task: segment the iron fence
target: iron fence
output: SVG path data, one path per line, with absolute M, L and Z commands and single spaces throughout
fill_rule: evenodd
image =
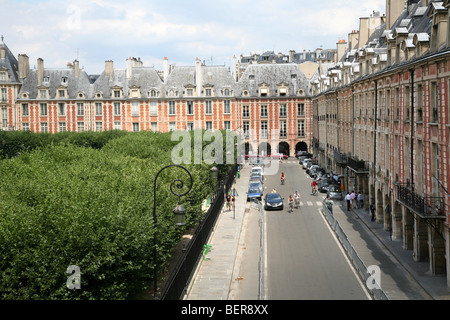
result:
M 178 261 L 172 273 L 168 276 L 167 280 L 161 290 L 160 300 L 180 300 L 185 293 L 194 271 L 201 257 L 205 245 L 220 213 L 224 202 L 224 193 L 229 191 L 233 183 L 237 171 L 238 165 L 234 165 L 222 184 L 218 187 L 215 194 L 212 198 L 211 205 L 196 229 L 183 254 Z

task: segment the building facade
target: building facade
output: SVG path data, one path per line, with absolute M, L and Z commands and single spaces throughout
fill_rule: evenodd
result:
M 450 64 L 449 1 L 387 1 L 387 17 L 383 16 L 384 22 L 371 33 L 366 43 L 348 49 L 339 63 L 326 70 L 315 83 L 313 103 L 314 153 L 323 165 L 343 176 L 347 190 L 361 191 L 365 196 L 365 207 L 374 202 L 376 209 L 376 221 L 383 224 L 386 231 L 392 232 L 392 239 L 403 241 L 404 250 L 411 250 L 415 261 L 429 261 L 431 275 L 447 275 L 447 286 L 450 291 L 450 234 L 449 230 L 450 214 L 450 123 L 449 108 Z
M 132 58 L 126 59 L 126 69 L 116 69 L 113 61 L 105 61 L 105 70 L 99 75 L 89 75 L 80 66 L 77 60 L 62 69 L 45 69 L 43 58 L 39 58 L 35 69 L 29 69 L 29 58 L 25 55 L 14 56 L 3 42 L 1 47 L 5 57 L 0 67 L 2 77 L 2 130 L 30 130 L 34 132 L 99 131 L 116 129 L 131 131 L 147 130 L 162 132 L 199 129 L 240 131 L 245 136 L 246 152 L 267 154 L 281 152 L 291 156 L 298 150 L 308 150 L 311 142 L 311 83 L 297 63 L 283 63 L 257 64 L 248 66 L 237 80 L 225 66 L 208 66 L 198 58 L 193 66 L 170 67 L 167 57 L 164 61 L 164 70 L 160 72 L 153 68 L 144 67 L 140 59 Z M 308 78 L 315 77 L 314 68 L 310 68 Z

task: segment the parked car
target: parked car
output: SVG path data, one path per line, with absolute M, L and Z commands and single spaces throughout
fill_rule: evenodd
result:
M 256 166 L 252 167 L 252 169 L 251 174 L 256 173 L 260 173 L 263 177 L 264 175 L 263 168 L 259 166 Z
M 264 202 L 264 209 L 267 210 L 283 210 L 284 205 L 283 204 L 283 199 L 279 193 L 268 193 L 265 195 Z
M 303 160 L 302 165 L 304 170 L 305 169 L 306 169 L 307 164 L 312 162 L 312 159 L 308 158 L 308 159 Z
M 327 198 L 329 198 L 333 200 L 343 200 L 344 198 L 344 196 L 339 185 L 333 184 L 331 184 L 328 188 L 327 194 Z
M 258 181 L 251 181 L 249 185 L 249 188 L 257 188 L 259 189 L 262 194 L 263 192 L 264 188 L 262 183 Z
M 331 181 L 326 179 L 323 179 L 319 182 L 318 186 L 318 190 L 322 193 L 327 193 L 330 185 L 331 185 Z
M 252 176 L 254 177 L 250 177 L 250 183 L 255 182 L 259 182 L 257 183 L 263 184 L 263 181 L 261 176 Z
M 250 176 L 250 178 L 256 177 L 260 178 L 262 182 L 264 182 L 264 178 L 263 174 L 262 174 L 258 172 L 252 172 Z
M 251 201 L 255 199 L 259 200 L 261 201 L 262 199 L 263 193 L 261 189 L 257 187 L 249 187 L 249 188 L 247 192 L 247 201 Z
M 311 161 L 307 163 L 306 168 L 307 169 L 305 169 L 307 174 L 309 174 L 310 169 L 313 164 L 313 162 Z
M 310 176 L 311 177 L 315 177 L 316 172 L 315 171 L 321 167 L 318 165 L 311 165 L 308 172 L 307 172 Z
M 297 151 L 296 156 L 298 158 L 300 158 L 302 156 L 308 157 L 308 158 L 312 157 L 312 154 L 307 152 L 308 151 Z
M 310 157 L 306 156 L 301 156 L 297 159 L 299 159 L 299 164 L 302 165 L 304 160 L 306 159 L 310 159 Z

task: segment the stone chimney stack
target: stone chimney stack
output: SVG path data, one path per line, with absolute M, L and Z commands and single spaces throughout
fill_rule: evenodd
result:
M 167 79 L 169 75 L 169 65 L 168 58 L 166 57 L 164 57 L 163 66 L 163 77 L 164 79 L 163 80 L 165 84 L 167 81 Z
M 18 57 L 18 68 L 19 78 L 23 79 L 28 77 L 29 73 L 29 57 L 25 54 L 19 54 Z
M 6 48 L 2 46 L 0 49 L 0 57 L 1 59 L 5 59 L 6 57 Z
M 114 73 L 114 64 L 112 60 L 109 60 L 105 61 L 105 76 L 109 77 L 110 79 L 110 81 L 113 77 Z
M 200 59 L 196 58 L 196 84 L 197 96 L 201 96 L 202 86 L 202 63 Z
M 79 62 L 78 60 L 74 60 L 73 64 L 74 74 L 76 79 L 80 78 L 79 77 Z
M 38 58 L 37 60 L 37 64 L 38 80 L 38 85 L 42 85 L 43 81 L 44 71 L 44 60 L 42 58 Z

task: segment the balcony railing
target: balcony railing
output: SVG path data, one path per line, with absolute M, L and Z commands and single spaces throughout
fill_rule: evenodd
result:
M 345 165 L 346 163 L 347 165 L 347 159 L 348 159 L 347 155 L 341 153 L 335 150 L 334 153 L 334 159 L 336 162 L 336 163 Z
M 353 157 L 348 157 L 347 162 L 347 166 L 351 169 L 357 173 L 368 173 L 369 171 L 368 166 L 364 160 L 358 160 L 351 158 Z
M 416 213 L 422 218 L 446 218 L 444 212 L 443 205 L 444 207 L 443 197 L 434 197 L 428 196 L 424 197 L 417 194 L 411 189 L 411 184 L 407 183 L 396 183 L 397 191 L 397 201 Z

